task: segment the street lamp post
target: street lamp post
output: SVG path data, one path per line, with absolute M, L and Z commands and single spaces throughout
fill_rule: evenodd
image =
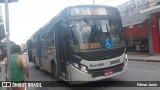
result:
M 83 3 L 83 2 L 79 0 L 74 0 L 80 2 L 82 5 Z
M 95 4 L 95 0 L 93 0 L 93 4 Z
M 101 3 L 98 4 L 103 4 L 108 2 L 112 0 L 107 0 Z M 83 3 L 83 2 L 79 0 L 74 0 L 80 2 L 82 5 Z M 92 0 L 92 3 L 95 4 L 95 0 Z
M 8 3 L 17 2 L 19 1 L 17 0 L 0 0 L 0 3 L 5 3 L 5 18 L 6 22 L 5 20 L 6 24 L 6 32 L 7 46 L 7 54 L 8 62 L 7 60 L 8 65 L 8 69 L 9 69 L 7 73 L 8 79 L 10 82 L 11 80 L 11 72 L 10 68 L 11 70 L 10 65 L 10 37 L 9 24 L 9 14 Z M 8 88 L 8 90 L 11 90 L 11 88 Z
M 10 39 L 9 25 L 9 13 L 8 4 L 8 0 L 5 0 L 5 13 L 6 27 L 6 31 L 7 45 L 7 55 L 8 63 L 7 61 L 8 65 L 9 69 L 8 67 L 9 71 L 8 69 L 7 74 L 8 80 L 11 80 L 11 74 L 10 70 L 11 72 L 10 68 L 11 70 L 10 65 L 10 41 L 9 37 Z M 13 90 L 10 88 L 8 88 L 8 90 Z
M 8 62 L 8 66 L 7 77 L 10 82 L 11 80 L 11 72 L 10 68 L 11 70 L 10 65 L 10 38 L 9 25 L 9 13 L 8 4 L 8 0 L 5 0 L 5 13 L 6 27 L 6 32 L 7 46 L 7 57 L 8 61 L 7 64 Z M 10 90 L 10 89 L 9 88 L 9 90 Z

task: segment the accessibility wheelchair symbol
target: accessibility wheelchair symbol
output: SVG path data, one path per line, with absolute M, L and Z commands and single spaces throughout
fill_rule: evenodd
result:
M 106 44 L 106 48 L 112 48 L 112 44 L 110 39 L 105 41 Z

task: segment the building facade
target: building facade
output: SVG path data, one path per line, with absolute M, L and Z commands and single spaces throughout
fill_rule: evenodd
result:
M 125 33 L 127 40 L 127 50 L 130 52 L 142 53 L 155 54 L 160 54 L 160 0 L 131 0 L 129 1 L 124 3 L 116 7 L 119 9 L 122 19 L 123 26 L 125 29 Z

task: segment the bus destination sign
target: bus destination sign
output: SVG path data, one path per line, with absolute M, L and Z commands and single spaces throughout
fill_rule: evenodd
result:
M 71 8 L 70 13 L 71 16 L 84 15 L 108 15 L 108 10 L 105 9 L 107 8 L 100 7 L 96 8 L 86 7 L 81 7 L 77 8 L 78 7 L 74 8 Z

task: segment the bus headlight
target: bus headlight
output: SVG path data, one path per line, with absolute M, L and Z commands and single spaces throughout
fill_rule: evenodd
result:
M 87 72 L 87 67 L 83 65 L 81 65 L 81 71 Z
M 84 65 L 73 62 L 72 65 L 76 68 L 82 71 L 87 73 L 88 71 L 87 72 L 87 67 Z
M 79 65 L 77 63 L 73 62 L 73 66 L 77 68 L 79 68 Z
M 126 64 L 128 60 L 127 55 L 127 53 L 124 58 L 124 66 Z

